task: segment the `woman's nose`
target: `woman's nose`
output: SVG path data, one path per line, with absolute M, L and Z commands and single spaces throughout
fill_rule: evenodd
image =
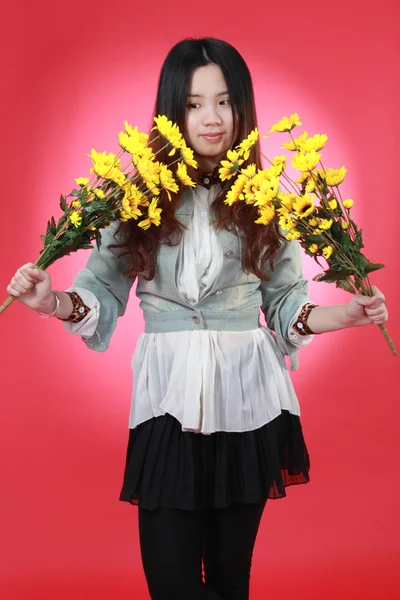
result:
M 221 117 L 217 108 L 215 107 L 209 107 L 207 111 L 204 118 L 204 124 L 207 125 L 216 124 L 220 124 L 221 122 Z

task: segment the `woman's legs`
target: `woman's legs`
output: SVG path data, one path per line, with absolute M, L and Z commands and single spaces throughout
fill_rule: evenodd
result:
M 206 583 L 225 600 L 249 600 L 249 586 L 251 563 L 254 546 L 265 503 L 243 504 L 238 503 L 222 509 L 212 509 L 209 513 L 207 530 L 204 547 L 204 563 Z
M 202 581 L 202 549 L 207 515 L 206 511 L 188 511 L 169 509 L 148 510 L 139 508 L 139 527 L 141 551 L 144 570 L 152 600 L 223 600 Z
M 203 511 L 185 511 L 170 509 L 147 510 L 139 508 L 139 526 L 142 557 L 144 569 L 152 600 L 248 600 L 251 559 L 255 540 L 265 503 L 260 504 L 235 504 L 226 508 Z M 206 583 L 202 583 L 202 558 L 204 562 Z

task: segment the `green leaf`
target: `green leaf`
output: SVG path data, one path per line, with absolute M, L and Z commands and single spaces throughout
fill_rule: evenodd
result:
M 354 244 L 348 232 L 347 231 L 343 233 L 342 238 L 342 244 L 343 248 L 346 253 L 355 251 L 354 250 Z
M 357 232 L 356 230 L 356 236 L 354 244 L 358 250 L 361 250 L 364 246 L 362 239 L 362 230 L 358 230 Z M 352 221 L 353 225 L 355 224 Z
M 336 282 L 340 280 L 344 280 L 353 274 L 349 271 L 336 271 L 332 269 L 328 269 L 322 273 L 316 275 L 312 280 L 319 282 L 321 281 L 329 283 Z
M 377 263 L 373 263 L 369 262 L 369 263 L 365 268 L 366 273 L 369 273 L 383 268 L 386 266 L 383 264 Z
M 337 221 L 332 224 L 331 231 L 333 238 L 340 243 L 342 242 L 343 232 L 340 222 Z
M 346 291 L 354 294 L 355 292 L 354 288 L 351 284 L 347 279 L 343 279 L 345 280 L 340 280 L 336 281 L 336 287 L 340 288 Z
M 62 194 L 60 197 L 60 207 L 63 212 L 68 208 L 68 205 L 64 196 Z
M 367 258 L 360 252 L 355 252 L 353 255 L 353 261 L 355 266 L 359 272 L 362 276 L 362 277 L 366 277 L 367 274 L 366 267 L 370 264 Z
M 310 244 L 315 243 L 319 245 L 325 244 L 327 243 L 327 239 L 322 235 L 320 234 L 316 234 L 309 237 L 308 240 Z
M 100 250 L 101 242 L 101 234 L 99 230 L 96 230 L 95 233 L 96 245 L 98 250 Z

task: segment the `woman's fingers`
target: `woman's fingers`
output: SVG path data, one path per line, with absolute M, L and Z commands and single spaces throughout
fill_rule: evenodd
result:
M 388 312 L 386 307 L 383 303 L 383 305 L 377 308 L 373 309 L 365 308 L 365 312 L 372 322 L 380 324 L 386 322 L 388 318 Z
M 32 290 L 39 282 L 44 281 L 50 276 L 40 269 L 34 268 L 32 263 L 28 263 L 18 269 L 7 288 L 8 293 L 17 297 Z
M 383 293 L 375 286 L 371 286 L 371 289 L 373 293 L 373 296 L 378 298 L 382 299 L 383 303 L 385 301 L 385 297 Z

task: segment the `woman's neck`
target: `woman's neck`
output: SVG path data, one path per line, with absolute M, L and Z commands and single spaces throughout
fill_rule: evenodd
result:
M 213 172 L 215 168 L 219 165 L 219 161 L 212 157 L 208 158 L 203 156 L 201 157 L 195 157 L 198 163 L 198 169 L 203 173 L 209 173 Z

